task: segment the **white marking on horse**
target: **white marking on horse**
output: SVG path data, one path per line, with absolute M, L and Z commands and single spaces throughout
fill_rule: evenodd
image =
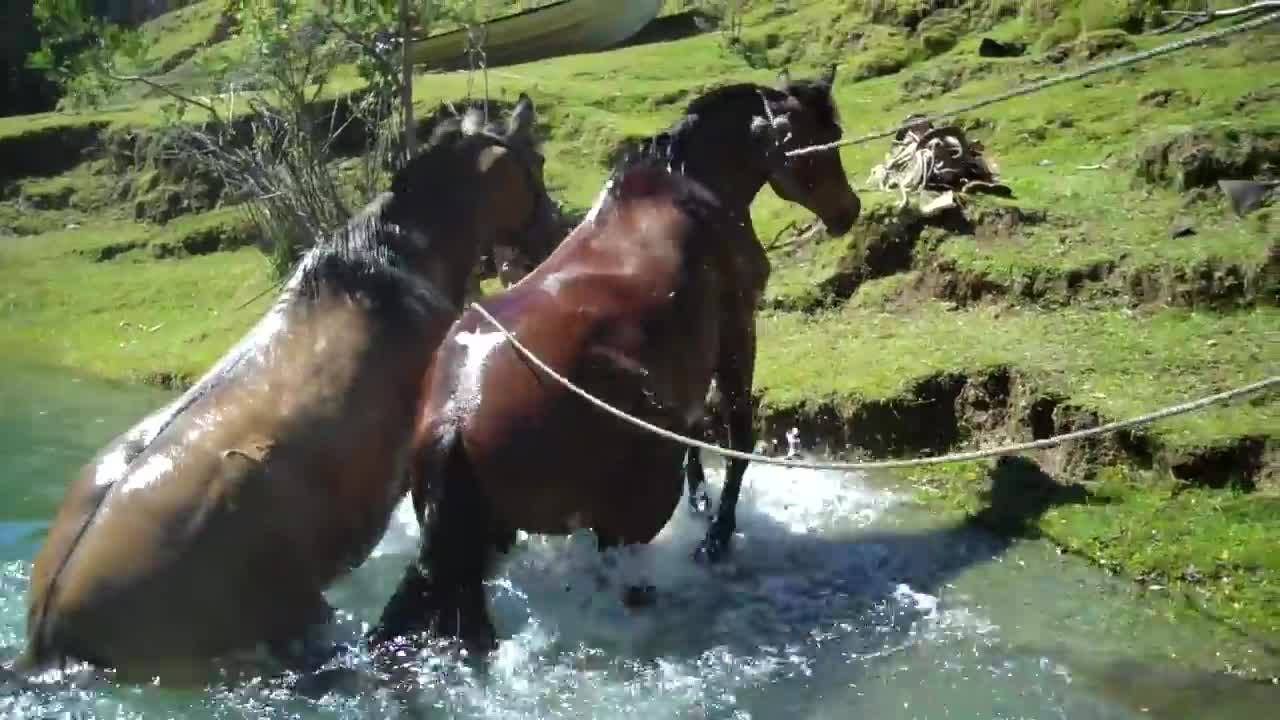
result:
M 151 456 L 132 474 L 121 488 L 121 492 L 127 493 L 148 487 L 162 476 L 173 469 L 175 463 L 165 454 L 156 454 Z
M 456 415 L 458 411 L 470 412 L 479 406 L 481 395 L 481 375 L 490 354 L 505 341 L 505 336 L 498 332 L 476 332 L 459 332 L 453 340 L 466 348 L 458 375 L 458 390 L 454 396 L 458 401 L 449 403 L 450 414 Z
M 128 468 L 128 446 L 122 444 L 102 458 L 96 469 L 94 483 L 99 486 L 109 485 L 119 480 Z

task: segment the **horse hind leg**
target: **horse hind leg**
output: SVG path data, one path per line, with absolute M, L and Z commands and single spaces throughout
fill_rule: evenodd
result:
M 689 448 L 686 453 L 685 470 L 685 476 L 688 489 L 688 500 L 690 511 L 696 515 L 708 515 L 710 511 L 710 499 L 706 490 L 705 475 L 699 450 L 695 448 Z
M 479 486 L 458 439 L 450 438 L 437 443 L 424 454 L 413 493 L 421 524 L 428 505 L 432 521 L 425 531 L 418 559 L 408 567 L 399 586 L 385 607 L 378 625 L 370 632 L 370 641 L 377 646 L 418 634 L 460 641 L 473 653 L 484 655 L 496 648 L 496 631 L 489 616 L 483 582 L 490 571 L 495 548 L 495 538 L 493 513 Z

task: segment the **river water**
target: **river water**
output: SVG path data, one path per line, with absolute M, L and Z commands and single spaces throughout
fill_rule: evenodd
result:
M 197 691 L 115 685 L 90 678 L 33 688 L 0 679 L 0 718 L 458 717 L 463 718 L 915 718 L 1225 718 L 1270 716 L 1280 698 L 1274 687 L 1179 668 L 1179 658 L 1205 656 L 1203 628 L 1170 622 L 1124 583 L 1036 541 L 1007 542 L 975 529 L 932 517 L 902 489 L 858 475 L 754 467 L 747 475 L 733 560 L 711 571 L 688 559 L 705 526 L 682 507 L 653 545 L 603 564 L 587 533 L 563 539 L 524 538 L 488 588 L 502 644 L 483 676 L 439 654 L 425 651 L 395 690 L 374 686 L 302 695 L 278 679 Z M 169 396 L 158 390 L 109 384 L 63 373 L 5 366 L 0 378 L 0 664 L 21 651 L 29 562 L 72 474 L 98 447 Z M 417 529 L 403 505 L 373 558 L 329 594 L 343 616 L 337 634 L 352 642 L 377 614 L 416 547 Z M 621 587 L 644 580 L 658 587 L 655 606 L 635 611 L 623 607 Z M 360 670 L 358 655 L 334 662 Z

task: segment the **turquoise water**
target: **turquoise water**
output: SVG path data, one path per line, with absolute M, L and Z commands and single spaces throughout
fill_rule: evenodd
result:
M 305 698 L 280 678 L 199 692 L 115 686 L 87 675 L 32 689 L 0 681 L 0 718 L 440 717 L 491 718 L 1018 718 L 1267 717 L 1280 699 L 1275 688 L 1179 668 L 1179 658 L 1205 655 L 1203 627 L 1170 624 L 1127 585 L 1035 541 L 1012 544 L 932 518 L 900 491 L 861 476 L 755 467 L 748 471 L 734 561 L 712 572 L 688 561 L 704 526 L 682 508 L 654 544 L 604 566 L 586 533 L 567 539 L 525 538 L 489 586 L 502 644 L 485 678 L 428 651 L 409 663 L 410 675 L 393 688 L 373 686 Z M 0 662 L 21 651 L 29 561 L 70 477 L 99 446 L 170 396 L 157 390 L 107 384 L 60 373 L 6 367 L 0 375 Z M 415 548 L 417 529 L 403 506 L 372 559 L 329 594 L 343 615 L 337 634 L 352 642 L 376 616 Z M 640 579 L 660 589 L 656 607 L 632 612 L 621 603 L 621 587 Z M 359 655 L 336 662 L 362 670 Z

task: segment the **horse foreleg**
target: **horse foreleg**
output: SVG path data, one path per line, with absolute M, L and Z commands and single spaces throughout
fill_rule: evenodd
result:
M 751 394 L 756 346 L 753 318 L 748 318 L 746 326 L 730 334 L 721 352 L 716 375 L 723 397 L 722 409 L 729 432 L 729 444 L 732 449 L 749 453 L 755 445 L 754 412 L 754 401 Z M 727 555 L 732 536 L 736 529 L 736 507 L 748 462 L 732 458 L 727 464 L 718 511 L 705 539 L 696 552 L 698 559 L 717 562 Z

